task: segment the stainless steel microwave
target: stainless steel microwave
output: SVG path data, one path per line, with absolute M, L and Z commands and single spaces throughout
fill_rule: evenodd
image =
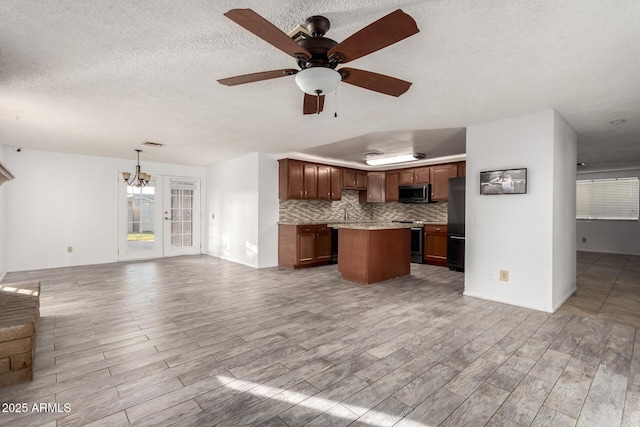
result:
M 420 184 L 418 185 L 409 185 L 399 186 L 399 203 L 431 203 L 431 184 Z

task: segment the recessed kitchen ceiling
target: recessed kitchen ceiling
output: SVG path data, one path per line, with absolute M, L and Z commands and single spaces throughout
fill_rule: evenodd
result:
M 3 0 L 0 5 L 3 23 L 0 29 L 0 134 L 2 144 L 37 149 L 127 158 L 146 141 L 161 141 L 166 147 L 145 150 L 145 160 L 204 166 L 255 151 L 284 155 L 298 153 L 348 161 L 363 161 L 362 152 L 375 148 L 384 151 L 401 140 L 414 147 L 434 144 L 433 133 L 553 108 L 557 110 L 579 134 L 578 158 L 589 168 L 640 166 L 640 84 L 638 80 L 640 35 L 640 2 L 634 0 L 587 2 L 582 0 L 534 1 L 503 0 L 471 2 L 465 0 L 387 1 L 354 0 L 248 1 L 91 1 L 61 0 L 54 2 Z M 392 76 L 414 83 L 398 99 L 342 83 L 336 92 L 326 96 L 323 114 L 302 116 L 302 95 L 292 76 L 227 88 L 216 80 L 245 73 L 296 67 L 294 60 L 222 15 L 232 8 L 250 8 L 287 33 L 313 15 L 325 15 L 331 22 L 330 38 L 340 41 L 399 7 L 416 21 L 420 33 L 354 61 L 351 66 Z
M 466 149 L 466 128 L 461 128 L 443 129 L 375 132 L 293 153 L 289 153 L 288 156 L 306 160 L 321 161 L 347 166 L 373 170 L 378 169 L 389 169 L 407 167 L 406 163 L 392 166 L 387 165 L 382 167 L 367 167 L 363 161 L 367 159 L 388 157 L 405 154 L 420 153 L 427 155 L 424 160 L 414 161 L 412 165 L 439 163 L 450 161 L 464 160 Z

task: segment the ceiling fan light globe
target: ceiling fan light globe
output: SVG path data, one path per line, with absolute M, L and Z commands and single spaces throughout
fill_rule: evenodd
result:
M 314 96 L 319 95 L 325 95 L 334 91 L 341 80 L 341 76 L 340 73 L 331 68 L 323 67 L 312 67 L 299 71 L 295 76 L 296 83 L 301 90 L 306 93 Z

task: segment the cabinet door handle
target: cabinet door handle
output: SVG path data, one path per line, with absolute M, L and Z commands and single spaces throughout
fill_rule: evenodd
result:
M 305 189 L 304 193 L 305 197 L 307 196 L 307 192 Z
M 301 189 L 300 193 L 300 197 L 304 196 L 303 195 L 303 191 Z

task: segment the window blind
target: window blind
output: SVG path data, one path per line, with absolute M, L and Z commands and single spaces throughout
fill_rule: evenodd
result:
M 631 178 L 578 180 L 576 188 L 576 200 L 577 198 L 576 215 L 577 219 L 590 220 L 638 220 L 639 200 L 639 181 L 637 177 Z

